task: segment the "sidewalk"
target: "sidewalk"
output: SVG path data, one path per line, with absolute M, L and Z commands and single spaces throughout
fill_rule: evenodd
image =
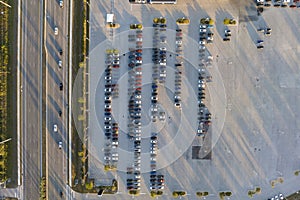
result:
M 17 188 L 1 188 L 0 191 L 0 199 L 4 197 L 13 197 L 19 199 L 20 199 L 20 189 L 19 187 Z

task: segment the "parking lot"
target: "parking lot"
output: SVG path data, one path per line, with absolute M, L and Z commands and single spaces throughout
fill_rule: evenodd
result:
M 156 174 L 164 177 L 163 199 L 172 199 L 172 192 L 176 190 L 186 191 L 188 195 L 181 198 L 196 199 L 196 191 L 209 191 L 208 199 L 217 199 L 220 191 L 232 191 L 231 199 L 248 199 L 247 192 L 255 187 L 262 188 L 261 194 L 253 196 L 253 199 L 267 199 L 279 193 L 288 194 L 296 191 L 300 181 L 294 177 L 294 171 L 299 169 L 299 145 L 300 141 L 299 112 L 299 63 L 300 21 L 296 19 L 300 11 L 289 8 L 269 8 L 255 21 L 256 9 L 247 1 L 238 4 L 234 1 L 211 2 L 193 1 L 181 1 L 176 5 L 131 5 L 127 2 L 115 1 L 114 8 L 115 19 L 121 28 L 113 30 L 115 38 L 110 37 L 105 27 L 106 14 L 110 11 L 110 2 L 101 2 L 91 0 L 90 37 L 90 91 L 89 146 L 90 153 L 89 162 L 89 177 L 96 179 L 98 184 L 106 184 L 108 179 L 115 178 L 119 181 L 119 191 L 118 195 L 102 197 L 120 199 L 128 198 L 128 186 L 135 185 L 139 187 L 140 195 L 136 199 L 148 199 L 151 188 L 151 173 L 154 161 Z M 105 109 L 111 109 L 112 123 L 118 123 L 118 148 L 112 151 L 110 160 L 118 154 L 117 172 L 104 172 L 105 146 L 107 142 L 105 135 Z M 118 96 L 111 99 L 111 106 L 105 107 L 105 92 L 107 49 L 117 49 L 119 56 L 119 69 L 113 69 L 116 82 L 111 84 L 118 84 Z M 208 132 L 209 136 L 204 139 L 196 135 L 199 128 L 199 99 L 198 92 L 201 68 L 205 70 L 205 75 L 212 76 L 211 82 L 205 84 L 205 113 L 209 112 L 212 122 Z M 206 50 L 202 56 L 199 52 L 199 20 L 204 17 L 209 17 L 215 20 L 213 40 L 213 44 L 205 44 Z M 166 31 L 156 37 L 152 19 L 156 17 L 166 17 Z M 158 56 L 162 59 L 166 59 L 166 67 L 161 68 L 161 64 L 155 68 L 153 48 L 158 48 Z M 238 20 L 238 26 L 225 27 L 223 23 L 224 17 L 232 17 Z M 184 16 L 190 19 L 190 24 L 178 26 L 175 20 Z M 130 24 L 141 23 L 144 27 L 141 33 L 129 29 Z M 283 176 L 285 181 L 271 189 L 270 181 Z M 182 53 L 178 54 L 178 33 L 175 29 L 181 29 Z M 200 59 L 211 57 L 211 65 L 199 67 Z M 272 28 L 270 37 L 256 30 L 268 27 Z M 230 30 L 230 41 L 223 41 L 225 30 Z M 180 91 L 180 107 L 175 104 L 176 91 Z M 131 120 L 137 120 L 132 131 L 132 138 L 129 137 Z M 139 179 L 141 184 L 128 184 L 128 179 Z M 263 40 L 264 49 L 257 49 L 257 40 Z M 178 56 L 183 56 L 181 69 L 177 68 Z M 129 69 L 130 59 L 135 59 L 134 69 Z M 129 177 L 127 170 L 133 166 L 133 178 Z M 153 73 L 157 69 L 158 82 L 156 84 Z M 143 65 L 136 66 L 136 60 L 141 60 Z M 158 47 L 153 43 L 155 39 L 159 40 Z M 134 48 L 135 54 L 130 54 L 130 48 Z M 179 72 L 181 85 L 177 84 Z M 133 93 L 140 87 L 141 93 Z M 154 149 L 155 145 L 155 161 L 152 156 Z M 133 104 L 131 116 L 130 99 Z M 157 116 L 153 123 L 153 115 Z M 143 34 L 139 40 L 138 34 Z M 141 42 L 138 48 L 136 42 Z

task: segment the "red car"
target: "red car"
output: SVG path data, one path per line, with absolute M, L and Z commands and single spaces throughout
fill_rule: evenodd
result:
M 136 60 L 142 60 L 142 57 L 136 57 Z
M 113 68 L 119 68 L 121 66 L 117 65 L 113 65 Z
M 142 49 L 137 49 L 136 52 L 138 53 L 142 53 Z

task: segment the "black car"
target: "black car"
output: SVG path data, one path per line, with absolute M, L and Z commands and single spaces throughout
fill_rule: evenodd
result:
M 105 112 L 104 115 L 107 116 L 111 116 L 111 113 L 109 112 Z
M 63 83 L 60 83 L 59 86 L 59 88 L 62 92 L 63 88 Z
M 230 41 L 230 38 L 226 37 L 222 39 L 224 40 L 222 41 Z
M 263 49 L 265 47 L 261 45 L 260 45 L 256 47 L 258 48 L 256 49 Z
M 61 48 L 59 51 L 59 55 L 63 56 L 61 55 L 63 55 L 63 50 Z
M 156 104 L 157 102 L 157 100 L 151 100 L 152 104 Z
M 58 112 L 59 116 L 62 116 L 62 111 L 60 109 Z

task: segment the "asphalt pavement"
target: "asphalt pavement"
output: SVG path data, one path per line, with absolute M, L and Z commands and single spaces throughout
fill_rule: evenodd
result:
M 49 199 L 58 199 L 68 197 L 66 188 L 68 167 L 67 164 L 67 152 L 68 142 L 67 138 L 68 134 L 68 115 L 67 111 L 68 99 L 67 100 L 68 92 L 68 36 L 68 2 L 64 0 L 64 6 L 61 8 L 58 1 L 47 1 L 45 11 L 46 14 L 45 19 L 45 27 L 46 33 L 45 37 L 46 57 L 46 114 L 47 112 L 46 119 L 47 128 L 46 132 L 47 142 L 46 149 L 47 153 L 46 160 L 47 171 L 46 172 L 47 176 L 48 196 Z M 59 86 L 61 82 L 64 85 L 61 91 Z M 58 27 L 58 33 L 55 34 L 54 28 Z M 57 125 L 57 132 L 54 131 L 54 125 Z M 62 142 L 62 148 L 59 148 L 59 142 Z M 59 62 L 61 62 L 61 66 L 59 66 Z M 61 112 L 61 117 L 59 113 L 59 112 Z
M 41 175 L 41 144 L 40 142 L 41 138 L 42 124 L 41 117 L 42 119 L 41 110 L 42 106 L 41 102 L 42 98 L 42 64 L 42 60 L 41 27 L 41 13 L 42 1 L 27 0 L 21 2 L 22 17 L 21 30 L 22 39 L 21 42 L 21 86 L 22 90 L 21 97 L 21 115 L 22 121 L 21 125 L 22 131 L 22 181 L 23 193 L 21 193 L 21 199 L 39 199 L 39 186 Z

